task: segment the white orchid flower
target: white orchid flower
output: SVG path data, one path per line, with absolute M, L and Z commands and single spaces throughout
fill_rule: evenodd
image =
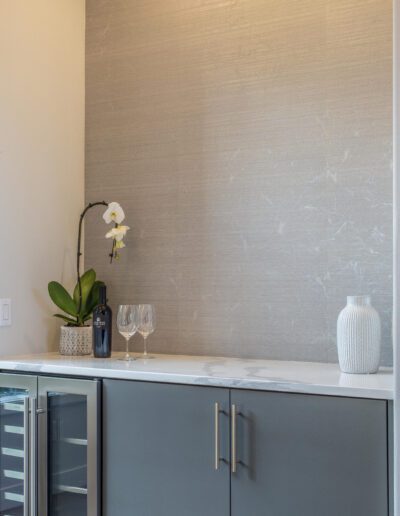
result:
M 125 243 L 121 240 L 122 241 L 116 241 L 115 244 L 114 248 L 115 250 L 124 248 L 125 247 L 126 247 Z
M 130 228 L 127 226 L 122 225 L 118 225 L 110 230 L 105 236 L 107 237 L 105 238 L 111 238 L 115 240 L 117 241 L 115 242 L 121 242 Z
M 110 204 L 109 202 L 107 209 L 103 215 L 103 217 L 104 221 L 108 224 L 112 222 L 119 224 L 125 219 L 125 215 L 123 210 L 119 203 L 115 202 L 111 202 Z

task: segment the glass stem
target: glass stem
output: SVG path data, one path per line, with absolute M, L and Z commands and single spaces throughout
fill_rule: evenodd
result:
M 129 359 L 130 358 L 129 351 L 129 338 L 126 338 L 126 350 L 125 359 Z
M 147 337 L 144 337 L 144 349 L 143 356 L 146 358 L 148 356 L 147 351 Z

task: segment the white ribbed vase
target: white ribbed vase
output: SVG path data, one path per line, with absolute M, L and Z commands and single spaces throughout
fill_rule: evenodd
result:
M 379 367 L 380 360 L 381 338 L 381 324 L 379 314 L 371 305 L 371 301 L 370 296 L 347 296 L 347 306 L 343 309 L 339 315 L 337 325 L 337 339 L 338 353 L 340 369 L 345 373 L 361 374 L 376 373 Z

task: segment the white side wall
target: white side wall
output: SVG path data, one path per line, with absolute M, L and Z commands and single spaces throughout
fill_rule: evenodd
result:
M 47 282 L 53 279 L 65 281 L 70 285 L 74 275 L 77 222 L 84 200 L 84 79 L 85 7 L 84 0 L 0 0 L 0 298 L 8 297 L 12 299 L 13 324 L 10 328 L 0 327 L 0 355 L 47 351 L 57 345 L 59 323 L 50 316 L 55 311 L 47 296 Z

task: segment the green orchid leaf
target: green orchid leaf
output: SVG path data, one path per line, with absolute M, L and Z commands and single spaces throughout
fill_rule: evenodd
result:
M 73 316 L 77 316 L 76 307 L 74 301 L 70 295 L 62 285 L 55 281 L 53 281 L 48 284 L 48 290 L 50 297 L 55 304 L 62 310 L 68 314 Z
M 67 323 L 73 325 L 77 325 L 77 320 L 75 319 L 70 318 L 61 314 L 53 314 L 54 317 L 62 319 Z
M 87 299 L 84 316 L 90 318 L 92 314 L 93 310 L 99 303 L 99 294 L 100 290 L 99 290 L 101 286 L 104 286 L 104 282 L 97 280 L 93 285 L 92 289 Z
M 96 272 L 92 269 L 87 270 L 81 277 L 82 301 L 80 315 L 87 312 L 86 307 L 87 300 L 90 293 L 92 289 L 96 279 Z M 76 284 L 74 291 L 73 296 L 76 308 L 77 311 L 79 307 L 79 283 Z

